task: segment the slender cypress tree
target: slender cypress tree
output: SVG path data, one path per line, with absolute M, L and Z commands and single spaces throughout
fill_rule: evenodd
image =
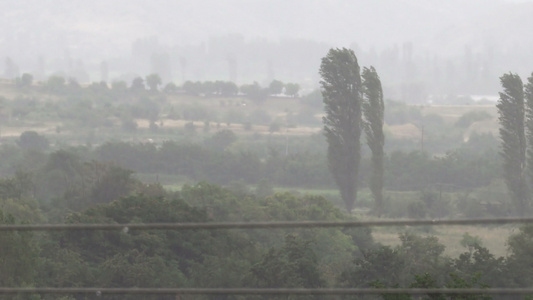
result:
M 372 153 L 371 164 L 372 162 L 372 168 L 369 186 L 375 201 L 375 209 L 378 216 L 382 214 L 383 206 L 384 167 L 384 145 L 385 139 L 383 131 L 384 117 L 384 108 L 383 93 L 380 79 L 374 67 L 367 68 L 365 67 L 362 72 L 364 101 L 362 106 L 364 117 L 364 127 L 367 143 Z
M 357 182 L 359 171 L 361 152 L 360 138 L 362 130 L 362 86 L 359 66 L 353 50 L 344 48 L 340 49 L 331 49 L 322 60 L 319 72 L 322 78 L 321 83 L 323 99 L 325 106 L 325 116 L 323 117 L 324 131 L 328 144 L 328 166 L 339 189 L 347 210 L 351 211 L 357 196 Z
M 515 211 L 520 215 L 523 215 L 529 207 L 529 202 L 528 187 L 526 179 L 526 151 L 525 120 L 524 90 L 521 78 L 516 74 L 509 73 L 503 75 L 500 79 L 504 91 L 499 93 L 500 99 L 497 105 L 499 116 L 500 128 L 499 130 L 502 143 L 502 149 L 501 154 L 504 160 L 503 168 L 505 181 L 510 192 Z

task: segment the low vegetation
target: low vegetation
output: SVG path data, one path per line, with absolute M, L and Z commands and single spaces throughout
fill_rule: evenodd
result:
M 493 129 L 485 126 L 477 131 L 476 124 L 490 124 L 497 129 L 496 107 L 478 106 L 456 107 L 453 114 L 449 107 L 413 106 L 389 100 L 385 101 L 384 193 L 382 206 L 377 213 L 370 188 L 371 152 L 363 149 L 359 174 L 360 190 L 351 215 L 340 209 L 344 205 L 328 169 L 327 145 L 321 132 L 323 109 L 320 93 L 314 92 L 301 96 L 280 90 L 278 81 L 259 91 L 265 94 L 258 98 L 237 91 L 228 83 L 188 83 L 189 87 L 162 84 L 154 77 L 146 78 L 147 89 L 138 81 L 130 86 L 125 83 L 80 85 L 75 82 L 53 77 L 45 83 L 28 83 L 27 75 L 22 82 L 0 85 L 0 137 L 0 222 L 7 224 L 32 223 L 129 223 L 326 220 L 330 221 L 367 220 L 378 218 L 403 219 L 500 217 L 513 215 L 500 169 L 502 163 Z M 364 229 L 332 228 L 287 230 L 143 231 L 3 232 L 0 236 L 3 247 L 1 286 L 58 287 L 100 286 L 105 287 L 436 287 L 506 287 L 523 286 L 533 278 L 529 271 L 516 267 L 530 264 L 532 259 L 527 250 L 533 239 L 531 227 L 475 226 L 452 229 L 427 227 Z M 119 299 L 175 299 L 171 296 L 124 298 Z M 197 84 L 210 91 L 190 92 Z M 72 294 L 62 299 L 84 299 L 81 295 Z M 36 296 L 30 299 L 56 299 L 56 297 Z M 249 86 L 250 93 L 259 87 Z

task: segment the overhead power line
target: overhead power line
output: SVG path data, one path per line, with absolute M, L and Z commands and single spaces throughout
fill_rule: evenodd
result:
M 155 295 L 159 294 L 206 295 L 350 295 L 363 294 L 370 295 L 393 294 L 409 294 L 413 295 L 432 294 L 446 294 L 450 295 L 467 294 L 487 294 L 510 295 L 520 295 L 533 294 L 533 288 L 489 288 L 485 289 L 477 288 L 444 289 L 436 288 L 427 289 L 409 288 L 380 288 L 376 289 L 362 288 L 325 288 L 317 289 L 295 288 L 8 288 L 4 287 L 0 289 L 0 294 L 92 294 L 96 295 L 125 294 L 146 294 Z
M 65 230 L 133 230 L 137 229 L 148 230 L 166 230 L 221 229 L 230 229 L 293 228 L 332 227 L 376 227 L 393 226 L 456 225 L 508 224 L 518 224 L 533 223 L 533 218 L 486 218 L 482 219 L 467 219 L 445 220 L 438 219 L 430 220 L 381 220 L 359 221 L 292 221 L 270 222 L 229 222 L 177 223 L 147 223 L 113 224 L 32 224 L 6 225 L 0 225 L 0 231 L 42 231 Z
M 299 295 L 365 295 L 402 294 L 418 295 L 427 294 L 441 294 L 445 295 L 472 294 L 523 295 L 533 295 L 533 288 L 490 288 L 484 289 L 478 288 L 446 289 L 379 288 L 375 289 L 363 288 L 322 288 L 316 289 L 294 288 L 160 288 L 64 288 L 44 287 L 40 288 L 0 287 L 0 294 L 91 294 L 99 296 L 115 294 L 171 295 Z M 0 231 L 47 231 L 70 230 L 121 230 L 125 232 L 132 230 L 172 230 L 257 229 L 335 227 L 375 227 L 382 226 L 467 225 L 498 224 L 520 224 L 533 223 L 533 218 L 484 218 L 485 219 L 429 220 L 380 220 L 358 221 L 293 221 L 271 222 L 216 222 L 194 223 L 102 224 L 29 224 L 13 225 L 8 224 L 0 225 Z

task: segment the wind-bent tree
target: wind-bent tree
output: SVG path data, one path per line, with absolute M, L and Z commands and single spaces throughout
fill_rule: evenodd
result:
M 383 131 L 384 117 L 384 106 L 382 86 L 380 79 L 374 67 L 366 68 L 365 66 L 362 73 L 363 85 L 363 94 L 364 98 L 362 106 L 364 116 L 364 120 L 363 124 L 366 135 L 367 143 L 372 153 L 371 164 L 372 162 L 372 168 L 369 186 L 374 198 L 376 214 L 380 217 L 383 207 L 384 166 L 384 145 L 385 139 Z
M 362 129 L 362 111 L 361 107 L 362 97 L 362 86 L 360 74 L 360 68 L 353 50 L 344 48 L 340 49 L 330 49 L 327 55 L 322 60 L 319 72 L 322 78 L 320 82 L 321 86 L 326 115 L 323 117 L 324 131 L 328 144 L 328 166 L 339 189 L 347 210 L 351 211 L 357 196 L 357 183 L 361 154 L 360 138 Z
M 501 154 L 504 161 L 503 165 L 504 177 L 516 212 L 521 215 L 528 209 L 529 203 L 528 187 L 526 179 L 526 150 L 525 119 L 524 93 L 522 79 L 516 74 L 509 73 L 503 75 L 500 79 L 504 91 L 499 93 L 500 99 L 497 105 L 499 116 L 500 127 L 499 131 L 502 142 L 502 150 Z
M 525 123 L 526 129 L 526 138 L 528 146 L 526 154 L 527 164 L 527 171 L 529 179 L 529 186 L 532 187 L 533 185 L 533 72 L 524 87 L 525 105 L 525 113 L 526 119 Z

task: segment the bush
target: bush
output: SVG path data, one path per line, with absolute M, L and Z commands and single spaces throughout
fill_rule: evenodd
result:
M 205 141 L 205 145 L 211 150 L 218 151 L 223 151 L 230 145 L 237 140 L 237 137 L 234 132 L 228 129 L 224 129 L 217 132 L 209 139 Z
M 469 249 L 469 251 L 474 251 L 472 250 L 476 247 L 482 247 L 482 241 L 480 237 L 478 236 L 471 236 L 468 232 L 464 233 L 462 238 L 460 242 L 460 245 L 464 247 Z
M 22 149 L 27 150 L 34 150 L 41 151 L 45 150 L 49 148 L 49 142 L 47 138 L 38 134 L 37 132 L 33 131 L 26 131 L 21 134 L 19 139 L 17 143 Z

